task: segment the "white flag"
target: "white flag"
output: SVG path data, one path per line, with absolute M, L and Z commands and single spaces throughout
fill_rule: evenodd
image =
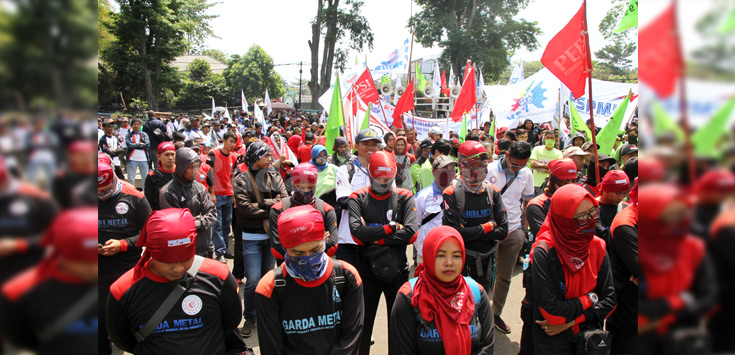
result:
M 434 70 L 432 84 L 434 91 L 434 97 L 438 97 L 441 89 L 441 74 L 439 69 L 438 60 L 436 60 L 434 66 Z
M 456 77 L 453 71 L 453 69 L 450 65 L 450 73 L 448 86 L 451 88 L 451 87 L 456 85 Z
M 523 65 L 522 60 L 519 65 L 515 67 L 509 79 L 508 85 L 509 84 L 510 85 L 515 84 L 519 82 L 524 80 Z
M 266 88 L 265 95 L 265 101 L 267 114 L 270 115 L 273 109 L 272 108 L 271 99 L 270 101 L 269 95 L 267 90 Z
M 242 111 L 246 112 L 247 114 L 248 110 L 248 104 L 243 90 L 241 90 L 241 95 Z
M 257 104 L 254 104 L 254 111 L 253 116 L 254 114 L 255 121 L 260 122 L 262 127 L 265 129 L 265 121 L 263 113 L 259 106 Z
M 223 117 L 227 119 L 227 122 L 229 122 L 230 118 L 229 110 L 226 107 L 224 112 Z
M 215 115 L 215 101 L 213 97 L 212 98 L 212 115 L 211 115 L 214 119 Z

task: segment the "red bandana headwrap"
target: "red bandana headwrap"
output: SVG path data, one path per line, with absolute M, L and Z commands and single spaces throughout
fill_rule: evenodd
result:
M 157 154 L 161 154 L 166 151 L 175 151 L 175 145 L 171 142 L 167 141 L 159 144 L 157 148 Z
M 572 159 L 568 158 L 563 158 L 561 159 L 555 159 L 548 163 L 548 166 L 551 174 L 555 176 L 561 180 L 567 180 L 577 178 L 577 170 L 576 165 Z
M 309 242 L 324 239 L 324 224 L 322 214 L 310 205 L 291 207 L 283 212 L 278 219 L 278 223 L 280 242 L 284 248 L 291 248 Z
M 137 280 L 140 275 L 144 266 L 151 258 L 163 263 L 175 263 L 187 261 L 195 256 L 195 243 L 196 233 L 195 220 L 188 209 L 170 208 L 156 211 L 151 214 L 140 233 L 136 246 L 146 248 L 141 258 L 135 267 L 134 276 Z
M 112 168 L 108 163 L 98 162 L 98 187 L 108 186 L 113 183 L 116 177 L 114 172 Z
M 570 271 L 576 272 L 582 268 L 589 257 L 591 240 L 594 238 L 596 219 L 590 218 L 587 224 L 582 226 L 573 218 L 577 208 L 584 198 L 588 198 L 592 201 L 595 207 L 600 206 L 594 198 L 584 187 L 573 184 L 568 184 L 558 189 L 554 194 L 547 217 L 538 235 L 550 232 L 552 237 L 552 241 L 561 259 Z
M 109 155 L 105 153 L 99 152 L 98 155 L 98 163 L 106 163 L 106 164 L 111 166 L 112 165 L 112 161 Z
M 92 152 L 97 149 L 97 145 L 87 140 L 78 140 L 71 143 L 68 148 L 68 153 L 71 154 L 82 152 Z
M 97 209 L 86 207 L 87 208 L 74 209 L 65 211 L 58 215 L 44 235 L 40 243 L 41 246 L 50 247 L 50 253 L 47 254 L 39 266 L 42 270 L 47 271 L 54 266 L 59 257 L 74 261 L 85 262 L 97 262 L 98 257 L 97 246 L 98 242 Z
M 465 260 L 465 249 L 463 239 L 457 230 L 448 226 L 441 226 L 431 230 L 426 237 L 423 247 L 424 262 L 420 264 L 416 271 L 418 278 L 414 288 L 411 302 L 413 307 L 418 307 L 421 317 L 428 322 L 434 321 L 444 345 L 445 353 L 450 354 L 467 355 L 471 354 L 471 335 L 469 324 L 475 309 L 475 301 L 472 292 L 462 275 L 458 275 L 454 281 L 447 283 L 440 281 L 435 272 L 435 260 L 438 250 L 447 239 L 453 238 L 459 243 L 462 253 L 462 264 Z
M 628 192 L 630 185 L 630 181 L 627 175 L 622 171 L 618 170 L 614 170 L 606 173 L 598 186 L 597 191 L 598 189 L 597 195 L 601 196 L 603 191 L 616 193 L 619 192 Z

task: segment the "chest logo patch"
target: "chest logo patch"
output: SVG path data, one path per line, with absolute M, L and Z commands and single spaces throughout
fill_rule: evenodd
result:
M 9 206 L 9 211 L 15 216 L 19 216 L 27 214 L 29 209 L 28 205 L 24 202 L 20 201 L 16 201 Z
M 201 311 L 202 307 L 202 301 L 200 297 L 196 295 L 189 295 L 183 299 L 182 304 L 182 310 L 188 315 L 196 315 Z
M 205 174 L 200 174 L 199 177 L 200 180 L 204 181 L 205 179 Z
M 115 210 L 118 214 L 122 215 L 128 212 L 129 210 L 129 206 L 124 202 L 120 202 L 115 206 Z
M 335 284 L 333 287 L 332 295 L 334 303 L 335 302 L 341 302 L 341 298 Z
M 386 216 L 389 221 L 393 220 L 392 219 L 393 214 L 393 210 L 391 209 L 387 211 Z

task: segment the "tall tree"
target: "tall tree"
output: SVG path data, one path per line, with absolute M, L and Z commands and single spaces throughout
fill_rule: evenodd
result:
M 238 102 L 240 97 L 240 91 L 243 90 L 249 103 L 254 103 L 257 98 L 263 98 L 267 87 L 271 99 L 283 96 L 285 92 L 281 76 L 274 70 L 273 59 L 267 54 L 263 48 L 257 45 L 252 45 L 244 56 L 236 55 L 232 55 L 227 64 L 228 66 L 223 72 L 224 77 L 230 90 L 230 97 Z
M 222 104 L 229 99 L 230 104 L 235 100 L 228 97 L 229 92 L 223 75 L 212 73 L 210 66 L 204 59 L 195 59 L 187 66 L 187 75 L 183 89 L 180 94 L 176 103 L 176 107 L 192 110 L 196 109 L 209 108 L 211 105 L 211 98 L 214 97 L 215 101 Z
M 598 61 L 594 67 L 593 77 L 598 79 L 629 82 L 637 82 L 637 76 L 636 72 L 632 66 L 633 61 L 630 58 L 635 52 L 637 48 L 637 28 L 631 28 L 618 33 L 614 31 L 624 13 L 629 0 L 614 0 L 613 5 L 608 11 L 599 26 L 600 32 L 609 43 L 605 45 L 602 49 L 595 52 L 595 56 Z
M 179 81 L 178 75 L 169 63 L 189 49 L 192 43 L 196 45 L 196 37 L 205 38 L 208 34 L 208 22 L 213 16 L 203 14 L 208 7 L 202 0 L 118 0 L 119 11 L 115 16 L 113 33 L 116 40 L 102 54 L 103 59 L 117 76 L 116 81 L 118 90 L 127 93 L 127 97 L 144 97 L 150 109 L 158 110 L 159 98 L 163 93 L 167 99 L 171 99 L 171 92 L 176 90 L 175 86 Z M 195 37 L 190 33 L 202 30 Z M 193 42 L 189 42 L 186 37 L 193 38 Z M 204 23 L 195 26 L 196 21 Z
M 416 41 L 426 47 L 431 47 L 437 44 L 444 49 L 441 57 L 442 61 L 451 63 L 456 73 L 461 76 L 465 61 L 469 59 L 482 69 L 483 77 L 489 81 L 497 80 L 509 63 L 508 59 L 512 52 L 522 47 L 534 50 L 539 46 L 536 37 L 541 32 L 536 23 L 516 18 L 517 13 L 528 5 L 529 0 L 510 1 L 504 0 L 415 0 L 422 9 L 409 19 L 409 27 L 413 28 Z
M 368 21 L 360 12 L 363 2 L 358 0 L 345 0 L 342 7 L 339 0 L 317 0 L 318 4 L 317 14 L 312 21 L 312 39 L 308 41 L 311 54 L 311 62 L 309 87 L 312 94 L 312 108 L 321 108 L 316 99 L 320 97 L 332 84 L 332 72 L 334 68 L 343 70 L 346 62 L 349 49 L 362 51 L 365 45 L 372 51 L 374 37 Z
M 207 50 L 202 50 L 201 53 L 203 55 L 208 55 L 221 62 L 225 64 L 228 62 L 226 54 L 220 50 L 216 49 L 205 49 Z

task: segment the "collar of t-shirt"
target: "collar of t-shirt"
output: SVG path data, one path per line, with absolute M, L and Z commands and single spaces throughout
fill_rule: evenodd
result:
M 443 192 L 437 185 L 435 180 L 433 184 L 432 182 L 433 194 L 433 196 L 442 195 Z

